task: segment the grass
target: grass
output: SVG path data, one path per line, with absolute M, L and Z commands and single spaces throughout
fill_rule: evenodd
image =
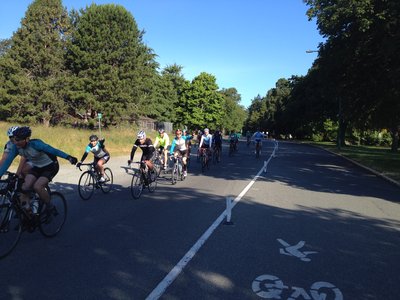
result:
M 89 137 L 92 133 L 105 138 L 105 143 L 106 149 L 110 152 L 111 156 L 121 156 L 125 155 L 128 160 L 138 129 L 136 126 L 121 128 L 102 129 L 101 134 L 99 134 L 99 130 L 76 129 L 72 128 L 54 127 L 47 127 L 39 125 L 30 126 L 32 130 L 32 139 L 40 139 L 52 146 L 80 159 L 85 149 L 89 142 Z M 2 146 L 9 140 L 6 134 L 8 128 L 15 124 L 0 122 L 0 154 L 1 156 L 4 150 Z M 147 135 L 155 142 L 156 131 L 146 131 Z M 65 159 L 59 159 L 60 163 L 66 163 Z M 90 153 L 87 159 L 92 159 L 92 158 Z M 14 161 L 17 163 L 18 159 Z
M 389 147 L 364 146 L 360 146 L 348 145 L 343 147 L 339 150 L 334 143 L 318 142 L 319 143 L 313 142 L 311 144 L 317 145 L 333 152 L 340 154 L 353 160 L 378 172 L 400 183 L 400 152 L 392 152 Z

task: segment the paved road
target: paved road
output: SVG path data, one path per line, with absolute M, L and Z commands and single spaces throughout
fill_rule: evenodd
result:
M 114 158 L 109 162 L 115 174 L 116 188 L 109 196 L 96 193 L 93 199 L 82 202 L 76 192 L 76 183 L 80 172 L 69 166 L 63 167 L 56 179 L 69 201 L 69 218 L 60 235 L 53 239 L 45 239 L 38 233 L 24 234 L 18 246 L 10 256 L 0 261 L 0 299 L 145 299 L 159 286 L 162 299 L 399 299 L 398 273 L 400 266 L 400 189 L 339 157 L 310 146 L 280 142 L 276 157 L 269 162 L 266 174 L 262 172 L 256 181 L 252 181 L 272 152 L 274 143 L 268 141 L 264 146 L 262 160 L 256 160 L 253 153 L 242 142 L 238 152 L 232 157 L 224 156 L 220 167 L 213 166 L 203 175 L 194 159 L 188 179 L 172 187 L 167 176 L 160 179 L 156 192 L 152 194 L 145 192 L 139 200 L 132 200 L 128 188 L 130 179 L 119 166 L 125 164 L 126 158 Z M 195 254 L 171 283 L 163 280 L 181 259 L 188 256 L 188 252 L 210 228 L 225 210 L 227 196 L 237 197 L 248 185 L 252 185 L 232 210 L 233 225 L 218 225 L 202 246 L 195 249 Z

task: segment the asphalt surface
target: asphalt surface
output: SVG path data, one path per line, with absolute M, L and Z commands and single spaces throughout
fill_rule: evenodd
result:
M 273 141 L 265 141 L 261 159 L 255 159 L 253 151 L 242 142 L 233 157 L 228 157 L 225 144 L 221 165 L 212 165 L 203 175 L 193 155 L 188 179 L 171 186 L 169 174 L 163 174 L 154 193 L 145 191 L 139 200 L 133 200 L 129 189 L 131 177 L 121 167 L 126 165 L 127 157 L 112 157 L 108 165 L 114 172 L 115 189 L 108 195 L 97 191 L 92 199 L 82 202 L 77 193 L 77 183 L 81 172 L 72 166 L 63 165 L 55 180 L 55 187 L 64 193 L 68 202 L 68 220 L 62 232 L 53 239 L 44 238 L 37 232 L 30 234 L 24 233 L 16 249 L 5 259 L 0 260 L 0 299 L 152 299 L 155 292 L 163 299 L 381 299 L 396 300 L 400 292 L 398 282 L 400 266 L 400 188 L 340 157 L 318 148 L 292 143 L 280 142 L 274 158 L 269 161 L 266 174 L 263 170 L 264 162 L 269 160 L 274 148 Z M 231 216 L 232 225 L 218 224 L 225 211 L 227 196 L 237 200 Z M 172 270 L 178 271 L 175 277 L 168 277 Z M 204 240 L 200 238 L 212 231 Z

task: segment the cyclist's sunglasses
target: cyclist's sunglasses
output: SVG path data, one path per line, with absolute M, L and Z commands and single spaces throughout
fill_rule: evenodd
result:
M 17 141 L 17 142 L 26 140 L 26 138 L 22 138 L 14 137 L 14 140 Z

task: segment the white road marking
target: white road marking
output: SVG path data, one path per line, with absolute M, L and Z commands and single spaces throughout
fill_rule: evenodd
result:
M 146 300 L 155 300 L 160 298 L 168 287 L 177 277 L 182 271 L 211 235 L 214 231 L 222 222 L 227 214 L 226 209 L 214 222 L 203 234 L 199 239 L 183 257 L 166 276 L 147 297 Z M 260 170 L 254 178 L 242 191 L 233 201 L 231 209 L 237 204 L 248 191 L 264 171 L 265 166 L 264 164 Z M 271 156 L 275 154 L 275 148 Z

